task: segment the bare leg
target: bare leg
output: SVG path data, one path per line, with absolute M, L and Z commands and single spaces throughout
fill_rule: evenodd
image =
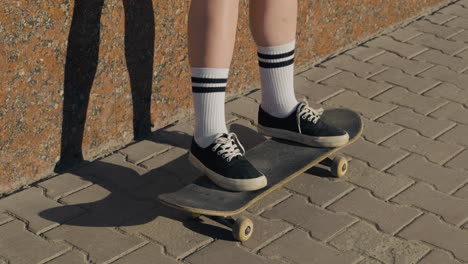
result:
M 258 46 L 276 46 L 291 42 L 295 39 L 297 20 L 297 0 L 250 0 L 250 27 L 254 40 Z
M 291 115 L 296 109 L 298 104 L 294 91 L 294 59 L 297 12 L 297 0 L 250 0 L 250 26 L 253 37 L 257 45 L 260 75 L 262 90 L 262 101 L 261 105 L 262 109 L 271 115 L 278 118 L 284 118 Z
M 231 62 L 235 40 L 238 12 L 239 0 L 192 0 L 189 13 L 188 32 L 188 40 L 189 58 L 191 67 L 222 68 L 229 68 Z
M 238 0 L 192 0 L 189 14 L 188 35 L 189 57 L 191 67 L 192 81 L 192 90 L 196 121 L 194 137 L 197 144 L 204 148 L 211 144 L 219 134 L 228 133 L 225 120 L 225 91 L 235 40 L 238 11 Z

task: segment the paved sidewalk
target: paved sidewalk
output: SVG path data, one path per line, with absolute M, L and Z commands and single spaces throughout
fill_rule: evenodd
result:
M 185 214 L 157 203 L 158 194 L 173 191 L 201 175 L 189 165 L 185 155 L 191 139 L 193 121 L 182 122 L 155 133 L 152 138 L 129 146 L 106 158 L 93 162 L 70 174 L 62 174 L 0 200 L 0 263 L 188 263 L 192 264 L 213 263 L 273 263 L 363 263 L 468 263 L 468 0 L 462 0 L 406 26 L 367 42 L 296 76 L 298 98 L 304 97 L 328 107 L 347 107 L 360 112 L 366 121 L 363 139 L 345 149 L 344 153 L 352 159 L 347 177 L 340 179 L 332 178 L 326 170 L 312 169 L 258 203 L 245 213 L 256 222 L 254 236 L 244 244 L 233 241 L 229 230 L 208 220 L 201 222 L 188 219 Z M 226 104 L 228 121 L 248 149 L 266 139 L 255 133 L 256 113 L 261 93 L 257 90 Z

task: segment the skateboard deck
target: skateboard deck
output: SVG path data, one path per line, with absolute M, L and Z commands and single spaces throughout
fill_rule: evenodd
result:
M 267 177 L 268 181 L 268 185 L 264 188 L 260 190 L 248 192 L 236 192 L 225 190 L 211 182 L 209 178 L 205 176 L 200 177 L 190 184 L 175 192 L 163 194 L 159 196 L 159 200 L 163 203 L 174 208 L 200 215 L 229 217 L 240 213 L 257 201 L 314 166 L 328 158 L 328 166 L 332 162 L 328 157 L 343 148 L 357 140 L 361 134 L 363 129 L 362 121 L 357 113 L 347 109 L 333 109 L 324 111 L 321 118 L 327 122 L 332 124 L 347 131 L 350 137 L 349 141 L 346 145 L 335 148 L 319 148 L 307 146 L 289 141 L 283 140 L 269 139 L 246 152 L 245 156 L 253 165 Z

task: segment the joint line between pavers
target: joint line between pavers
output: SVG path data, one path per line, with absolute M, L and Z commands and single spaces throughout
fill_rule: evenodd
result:
M 439 164 L 437 165 L 440 165 L 446 168 L 451 168 L 446 166 L 448 162 L 449 162 L 458 156 L 458 155 L 468 149 L 464 146 L 460 145 L 454 145 L 457 146 L 461 147 L 461 149 L 453 153 L 453 155 L 448 157 L 445 161 L 443 161 Z
M 325 203 L 321 206 L 320 207 L 324 209 L 329 210 L 329 206 L 336 202 L 342 198 L 346 196 L 350 193 L 354 191 L 356 189 L 352 184 L 350 188 L 346 190 L 342 193 L 336 196 L 329 201 Z
M 40 264 L 46 263 L 50 261 L 66 254 L 67 253 L 72 251 L 72 247 L 68 248 L 67 248 L 63 251 L 57 253 L 44 259 L 37 263 Z
M 333 68 L 337 69 L 337 71 L 326 76 L 322 78 L 315 81 L 313 80 L 311 80 L 306 77 L 305 78 L 309 81 L 316 83 L 321 84 L 321 82 L 331 78 L 334 76 L 339 74 L 343 72 L 343 70 L 333 67 Z M 320 67 L 323 68 L 329 68 L 327 67 Z
M 359 77 L 359 78 L 370 81 L 377 82 L 373 80 L 368 80 L 371 78 L 374 76 L 375 76 L 391 68 L 392 67 L 390 67 L 386 65 L 381 65 L 384 66 L 381 70 L 375 72 L 365 77 Z
M 284 198 L 277 201 L 276 201 L 268 206 L 267 206 L 261 210 L 257 213 L 252 213 L 254 212 L 249 211 L 249 209 L 247 209 L 248 212 L 259 217 L 264 219 L 271 220 L 260 215 L 264 213 L 264 212 L 270 210 L 274 207 L 285 201 L 293 196 L 291 190 L 285 187 L 282 188 L 289 192 L 289 195 L 288 195 Z
M 458 186 L 454 188 L 454 189 L 447 193 L 447 194 L 455 197 L 459 198 L 461 198 L 454 195 L 457 191 L 458 191 L 465 187 L 466 185 L 468 188 L 468 178 L 466 181 L 462 183 Z
M 102 263 L 105 264 L 111 263 L 113 262 L 141 248 L 150 243 L 149 241 L 143 241 L 142 243 L 138 244 L 133 247 L 129 248 L 130 249 L 125 250 L 116 256 L 115 256 L 108 260 Z

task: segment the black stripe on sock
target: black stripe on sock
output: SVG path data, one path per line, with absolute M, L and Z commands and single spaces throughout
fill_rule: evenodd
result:
M 192 82 L 199 83 L 225 83 L 227 82 L 227 78 L 207 78 L 191 77 Z
M 288 66 L 294 63 L 294 58 L 291 59 L 286 61 L 273 63 L 270 63 L 259 61 L 259 66 L 263 68 L 278 68 Z
M 192 92 L 195 93 L 204 93 L 221 92 L 225 92 L 226 88 L 227 87 L 202 87 L 192 86 Z
M 288 57 L 294 55 L 295 50 L 293 49 L 292 51 L 280 54 L 264 54 L 257 52 L 258 57 L 262 59 L 279 59 Z

